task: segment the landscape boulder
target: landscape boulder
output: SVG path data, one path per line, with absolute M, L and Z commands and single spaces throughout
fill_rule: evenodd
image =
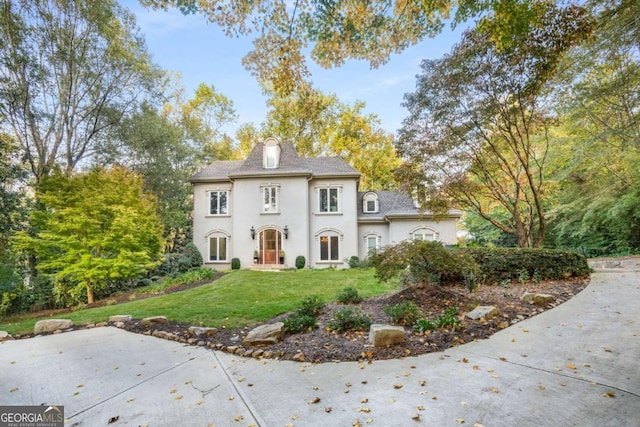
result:
M 68 319 L 46 319 L 36 322 L 34 329 L 34 334 L 38 335 L 37 334 L 54 332 L 57 330 L 62 330 L 70 328 L 73 326 L 73 322 Z
M 403 342 L 405 337 L 405 332 L 404 328 L 400 326 L 396 326 L 380 324 L 372 324 L 370 328 L 369 337 L 369 341 L 376 347 L 384 347 L 397 345 Z
M 128 322 L 132 320 L 132 316 L 130 315 L 114 315 L 109 317 L 109 321 L 112 322 Z
M 218 329 L 217 328 L 207 327 L 202 327 L 192 326 L 188 328 L 188 331 L 191 336 L 199 337 L 204 336 L 211 336 L 215 335 L 218 331 Z
M 250 331 L 243 340 L 243 344 L 252 346 L 261 345 L 271 345 L 280 341 L 284 335 L 284 322 L 277 322 L 272 324 L 267 324 L 259 326 Z
M 152 336 L 159 338 L 176 341 L 179 337 L 176 335 L 172 333 L 166 331 L 158 330 L 154 330 L 152 334 Z
M 151 316 L 153 317 L 148 317 L 141 320 L 141 324 L 146 327 L 157 324 L 163 324 L 168 322 L 166 316 Z
M 554 303 L 556 299 L 553 295 L 547 294 L 542 294 L 525 292 L 521 298 L 521 301 L 531 304 L 539 306 L 545 306 L 549 304 Z
M 469 318 L 475 320 L 482 319 L 489 320 L 498 315 L 500 310 L 494 306 L 479 306 L 465 316 Z
M 0 331 L 0 342 L 7 340 L 9 340 L 13 339 L 11 335 L 8 332 L 4 331 Z

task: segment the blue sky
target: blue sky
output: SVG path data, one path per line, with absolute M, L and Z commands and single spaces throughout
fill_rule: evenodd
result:
M 250 38 L 227 38 L 216 25 L 208 23 L 201 15 L 184 16 L 178 10 L 152 11 L 141 7 L 137 0 L 121 0 L 122 4 L 136 14 L 138 24 L 145 35 L 148 48 L 155 62 L 164 69 L 181 72 L 183 84 L 187 90 L 186 96 L 191 97 L 199 83 L 213 84 L 217 90 L 232 100 L 239 117 L 238 122 L 228 130 L 232 133 L 241 123 L 252 122 L 258 125 L 266 118 L 265 98 L 254 77 L 241 66 L 241 59 L 252 47 Z M 381 126 L 386 130 L 395 134 L 407 112 L 401 105 L 405 93 L 413 91 L 421 60 L 427 58 L 437 58 L 450 51 L 451 47 L 460 40 L 461 28 L 451 31 L 447 26 L 441 35 L 434 39 L 428 39 L 398 55 L 393 56 L 388 63 L 376 69 L 371 69 L 365 61 L 351 61 L 339 68 L 325 70 L 309 62 L 314 86 L 326 93 L 335 93 L 343 103 L 353 104 L 357 99 L 366 102 L 366 112 L 375 114 L 381 119 Z

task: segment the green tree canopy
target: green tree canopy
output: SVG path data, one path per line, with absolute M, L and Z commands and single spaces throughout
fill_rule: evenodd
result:
M 38 229 L 36 236 L 31 237 L 24 233 L 17 236 L 16 241 L 21 249 L 34 251 L 39 257 L 38 271 L 53 278 L 60 298 L 78 302 L 83 301 L 85 291 L 87 303 L 94 303 L 94 293 L 109 285 L 109 281 L 139 278 L 160 262 L 163 248 L 162 225 L 158 216 L 154 198 L 143 191 L 141 178 L 124 168 L 97 169 L 70 177 L 62 173 L 57 173 L 43 181 L 38 197 L 46 209 L 33 212 Z
M 406 160 L 397 177 L 410 190 L 418 189 L 418 195 L 428 208 L 436 212 L 444 211 L 452 205 L 473 211 L 506 233 L 516 236 L 520 246 L 540 246 L 544 241 L 546 222 L 544 201 L 546 190 L 544 170 L 549 146 L 549 130 L 554 121 L 546 111 L 544 94 L 549 81 L 555 74 L 564 53 L 589 35 L 593 24 L 583 8 L 573 7 L 560 9 L 548 4 L 537 26 L 530 27 L 530 34 L 508 47 L 498 45 L 488 32 L 475 29 L 466 32 L 461 43 L 439 60 L 424 60 L 415 93 L 407 94 L 405 105 L 411 114 L 404 122 L 396 144 L 399 154 Z

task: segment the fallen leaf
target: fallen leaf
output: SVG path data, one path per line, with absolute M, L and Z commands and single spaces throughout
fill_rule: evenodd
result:
M 362 427 L 362 425 L 359 420 L 357 420 L 352 423 L 352 426 L 355 427 Z
M 112 417 L 108 419 L 108 423 L 110 424 L 115 422 L 118 421 L 119 417 L 120 416 L 114 416 L 116 417 Z
M 197 405 L 202 405 L 204 402 L 204 400 L 199 400 L 194 403 Z
M 357 408 L 357 410 L 358 412 L 369 413 L 371 412 L 371 409 L 367 407 L 361 407 Z
M 314 386 L 313 389 L 315 391 L 319 390 L 319 387 L 318 386 Z
M 16 388 L 12 388 L 10 391 L 10 393 L 11 393 L 15 392 L 19 390 L 19 387 L 14 387 Z
M 499 360 L 501 361 L 505 361 L 508 360 L 504 357 L 499 357 Z
M 608 391 L 602 395 L 603 397 L 610 398 L 615 398 L 615 392 L 611 391 Z
M 177 392 L 177 390 L 178 389 L 174 388 L 170 390 L 169 393 L 172 394 Z
M 475 423 L 473 427 L 485 427 L 484 425 L 479 423 Z
M 583 363 L 583 366 L 586 367 L 590 367 L 592 366 L 588 363 Z
M 522 329 L 522 332 L 527 333 L 530 331 L 526 329 Z
M 72 395 L 76 396 L 80 394 L 80 393 L 81 392 L 77 391 Z
M 332 411 L 332 407 L 328 406 L 326 406 L 325 409 L 324 409 L 326 413 L 330 413 Z
M 320 398 L 316 396 L 314 399 L 307 401 L 308 404 L 316 404 L 320 402 L 321 400 Z
M 546 387 L 542 384 L 539 384 L 538 387 L 538 389 L 543 390 L 545 390 Z
M 419 383 L 420 386 L 424 387 L 426 384 L 426 380 L 420 380 Z
M 473 365 L 472 369 L 474 370 L 478 370 L 480 369 L 478 365 Z
M 295 420 L 294 421 L 298 419 L 298 415 L 292 415 L 291 418 L 291 420 Z
M 411 418 L 413 419 L 411 420 L 418 421 L 420 419 L 420 415 L 417 413 L 415 414 L 413 414 Z
M 466 421 L 462 418 L 457 418 L 456 421 L 460 424 L 464 424 L 465 422 Z
M 564 387 L 567 385 L 566 383 L 562 382 L 559 383 L 559 384 Z
M 177 395 L 175 398 L 175 400 L 180 400 L 184 397 L 181 395 Z
M 239 415 L 235 417 L 234 420 L 234 421 L 239 422 L 243 420 L 244 419 L 243 415 Z
M 230 401 L 234 400 L 236 398 L 233 396 L 229 396 L 228 399 Z
M 401 384 L 394 384 L 394 389 L 400 389 L 404 386 Z
M 434 397 L 433 395 L 431 399 L 433 400 L 437 400 L 437 396 L 434 395 Z
M 569 369 L 575 370 L 578 368 L 573 364 L 570 363 L 565 366 Z
M 493 388 L 490 390 L 494 393 L 499 393 L 499 389 L 494 387 L 495 388 Z
M 361 403 L 368 403 L 368 398 L 362 398 L 361 401 Z
M 462 359 L 463 364 L 464 363 L 468 363 L 469 361 L 466 357 Z
M 244 377 L 240 377 L 239 379 L 238 377 L 238 382 L 244 382 L 246 379 Z
M 136 398 L 130 398 L 125 402 L 129 403 L 132 402 L 136 400 Z
M 80 384 L 75 387 L 80 388 L 81 388 L 85 385 L 82 384 Z
M 468 402 L 464 401 L 462 401 L 461 404 L 463 406 L 468 406 L 469 404 Z
M 424 409 L 426 408 L 422 405 L 418 405 L 417 408 L 417 410 L 422 411 L 426 410 Z

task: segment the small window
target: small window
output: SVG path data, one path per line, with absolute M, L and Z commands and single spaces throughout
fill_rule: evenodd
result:
M 412 234 L 412 239 L 418 241 L 433 241 L 437 240 L 438 237 L 436 232 L 430 229 L 424 228 L 420 229 L 416 229 Z
M 228 191 L 209 191 L 210 201 L 210 206 L 209 215 L 228 215 Z
M 371 235 L 367 237 L 367 254 L 377 251 L 378 247 L 378 237 L 375 235 Z
M 227 236 L 209 236 L 209 261 L 214 262 L 218 262 L 227 261 Z
M 279 192 L 279 188 L 275 186 L 271 186 L 262 188 L 263 198 L 263 213 L 275 213 L 279 212 L 278 196 Z
M 280 147 L 278 142 L 275 138 L 270 138 L 265 141 L 264 145 L 263 154 L 263 168 L 278 168 L 279 164 L 280 151 Z
M 331 235 L 321 235 L 320 238 L 320 261 L 337 261 L 340 259 L 339 254 L 339 236 Z
M 335 213 L 339 212 L 339 189 L 336 187 L 330 187 L 326 188 L 319 188 L 319 211 L 325 213 Z
M 363 200 L 363 211 L 366 213 L 376 213 L 379 211 L 378 202 L 378 197 L 376 193 L 368 193 L 364 195 Z

